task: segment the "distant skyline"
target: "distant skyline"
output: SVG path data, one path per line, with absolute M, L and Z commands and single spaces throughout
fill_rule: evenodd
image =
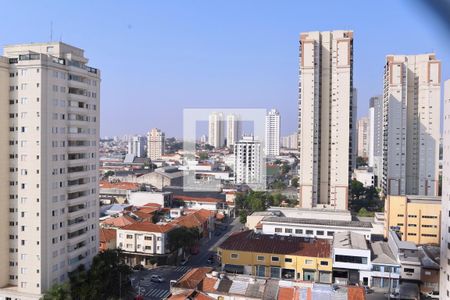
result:
M 434 52 L 442 62 L 442 81 L 450 77 L 450 51 L 448 34 L 434 16 L 417 1 L 381 1 L 369 2 L 353 1 L 318 1 L 312 2 L 288 1 L 279 2 L 265 1 L 230 1 L 222 2 L 200 1 L 129 1 L 125 2 L 93 1 L 80 1 L 76 6 L 87 8 L 82 12 L 75 10 L 72 2 L 50 1 L 30 1 L 20 6 L 20 18 L 4 9 L 0 19 L 2 45 L 7 44 L 50 41 L 50 37 L 84 49 L 85 54 L 102 73 L 101 98 L 101 137 L 129 134 L 143 134 L 155 126 L 165 132 L 167 137 L 181 137 L 183 108 L 205 108 L 224 107 L 276 109 L 280 111 L 282 137 L 297 131 L 298 71 L 298 35 L 305 31 L 346 29 L 354 31 L 354 85 L 358 90 L 358 118 L 366 114 L 370 97 L 382 93 L 383 71 L 386 54 L 414 54 Z M 22 20 L 33 20 L 32 26 Z

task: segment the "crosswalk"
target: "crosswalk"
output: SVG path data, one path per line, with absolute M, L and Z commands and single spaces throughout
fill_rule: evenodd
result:
M 188 271 L 192 268 L 188 266 L 179 266 L 175 268 L 175 272 L 183 272 L 183 273 Z
M 165 289 L 151 289 L 145 293 L 145 298 L 149 297 L 150 298 L 163 299 L 169 295 L 170 293 L 170 291 Z

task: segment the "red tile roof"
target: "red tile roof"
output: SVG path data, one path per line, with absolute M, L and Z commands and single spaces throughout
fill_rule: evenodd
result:
M 163 224 L 165 225 L 156 224 L 146 221 L 142 221 L 144 222 L 139 222 L 132 224 L 126 226 L 120 229 L 134 231 L 153 232 L 166 233 L 170 231 L 176 227 L 176 225 L 172 224 Z
M 101 222 L 102 225 L 121 228 L 122 227 L 132 224 L 136 222 L 136 220 L 135 220 L 129 216 L 125 215 L 122 215 L 122 216 L 114 218 L 109 218 Z
M 175 285 L 177 288 L 192 289 L 196 289 L 198 285 L 202 282 L 206 276 L 206 274 L 212 271 L 212 267 L 198 267 L 200 268 L 195 268 L 191 270 L 187 273 L 180 279 L 178 281 Z
M 116 239 L 116 231 L 115 229 L 111 229 L 103 228 L 100 227 L 99 236 L 99 241 L 102 242 L 109 242 Z
M 139 186 L 141 186 L 137 183 L 129 182 L 119 182 L 113 183 L 106 181 L 101 181 L 99 184 L 100 188 L 105 189 L 109 189 L 107 188 L 113 189 L 132 190 L 139 190 Z
M 278 291 L 278 300 L 294 300 L 295 288 L 291 287 L 280 287 Z
M 348 289 L 348 300 L 364 300 L 366 299 L 365 292 L 363 287 L 359 287 L 349 286 Z
M 216 278 L 205 277 L 198 287 L 199 289 L 200 290 L 207 293 L 212 293 L 216 292 L 216 289 L 214 287 L 218 279 Z
M 250 230 L 246 231 L 238 232 L 229 236 L 219 247 L 223 249 L 249 252 L 270 253 L 284 255 L 296 255 L 313 257 L 330 258 L 331 256 L 331 248 L 330 241 L 317 239 L 306 239 L 299 237 L 293 237 L 270 235 L 257 234 Z

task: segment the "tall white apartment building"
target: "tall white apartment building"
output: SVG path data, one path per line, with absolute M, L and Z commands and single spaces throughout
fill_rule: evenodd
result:
M 348 189 L 353 159 L 353 144 L 352 137 L 354 128 L 352 111 L 353 107 L 353 32 L 340 30 L 328 32 L 312 32 L 302 33 L 300 37 L 300 63 L 299 124 L 300 147 L 299 197 L 301 208 L 321 207 L 346 210 L 348 206 Z
M 240 139 L 241 131 L 241 126 L 240 121 L 238 116 L 234 114 L 231 114 L 227 115 L 227 123 L 226 142 L 226 146 L 230 148 Z
M 444 118 L 443 141 L 443 159 L 442 190 L 442 215 L 441 220 L 442 224 L 441 229 L 441 256 L 440 260 L 441 264 L 440 281 L 440 299 L 450 300 L 450 216 L 450 140 L 450 80 L 446 80 L 444 84 Z
M 154 128 L 148 133 L 147 141 L 148 139 L 147 156 L 147 157 L 151 159 L 152 160 L 156 160 L 161 159 L 162 155 L 164 154 L 165 140 L 165 135 L 160 129 Z
M 98 157 L 100 93 L 100 71 L 87 66 L 88 61 L 83 50 L 60 42 L 7 45 L 0 60 L 0 148 L 3 154 L 0 159 L 0 299 L 36 299 L 53 285 L 68 280 L 68 273 L 82 265 L 89 266 L 98 249 Z
M 289 149 L 293 149 L 297 150 L 298 148 L 298 135 L 297 133 L 293 133 L 293 134 L 286 136 L 282 137 L 281 140 L 281 147 L 284 148 Z
M 357 89 L 353 87 L 352 92 L 352 108 L 350 112 L 351 118 L 351 152 L 352 156 L 351 163 L 351 170 L 355 170 L 356 168 L 357 148 L 357 141 L 358 143 L 357 134 Z
M 369 141 L 370 137 L 369 126 L 369 118 L 367 117 L 363 117 L 357 120 L 357 154 L 359 157 L 366 158 L 366 160 L 369 156 Z
M 127 154 L 131 154 L 137 157 L 144 157 L 145 149 L 145 143 L 146 145 L 145 137 L 141 136 L 133 136 L 129 138 L 128 143 Z
M 265 138 L 265 147 L 266 153 L 265 151 L 266 156 L 278 156 L 280 153 L 280 116 L 279 112 L 275 109 L 271 109 L 266 116 L 265 133 L 266 137 Z
M 236 183 L 240 184 L 244 183 L 249 184 L 260 184 L 263 180 L 261 166 L 262 154 L 261 143 L 253 138 L 252 136 L 245 136 L 234 145 L 234 150 L 235 160 L 234 164 L 235 180 Z
M 370 98 L 369 105 L 369 154 L 368 165 L 373 168 L 374 175 L 376 179 L 377 186 L 381 186 L 381 181 L 383 170 L 382 160 L 383 154 L 383 99 L 381 95 L 379 96 L 375 96 Z
M 208 144 L 215 147 L 216 148 L 220 148 L 224 146 L 224 130 L 223 113 L 214 112 L 209 115 L 208 138 Z
M 384 117 L 383 130 L 384 134 L 383 147 L 383 180 L 382 187 L 385 195 L 425 195 L 436 196 L 438 192 L 438 170 L 440 127 L 440 72 L 441 64 L 434 54 L 422 54 L 420 55 L 389 55 L 385 66 L 384 77 L 384 95 L 383 102 Z

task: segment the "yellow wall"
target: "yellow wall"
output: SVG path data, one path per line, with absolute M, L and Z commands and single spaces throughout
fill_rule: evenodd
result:
M 290 255 L 282 255 L 263 253 L 239 251 L 225 250 L 219 248 L 218 253 L 221 258 L 222 265 L 229 264 L 247 266 L 252 266 L 252 275 L 256 275 L 255 265 L 264 265 L 267 267 L 274 266 L 289 269 L 295 269 L 296 274 L 300 273 L 299 279 L 303 278 L 303 269 L 314 270 L 316 271 L 316 281 L 318 277 L 318 271 L 323 271 L 332 272 L 332 258 L 321 258 Z M 270 260 L 273 255 L 279 257 L 279 262 L 274 262 Z M 236 259 L 231 258 L 231 254 L 238 254 L 238 258 Z M 266 276 L 269 277 L 270 273 L 270 269 L 266 268 Z M 285 262 L 285 258 L 291 258 L 293 262 Z M 265 260 L 257 260 L 258 256 L 263 256 Z M 328 265 L 324 266 L 320 264 L 322 261 L 328 263 Z M 310 264 L 306 264 L 307 260 L 312 262 Z
M 415 201 L 407 201 L 407 196 L 389 196 L 386 198 L 385 209 L 385 237 L 387 237 L 388 230 L 392 226 L 399 226 L 402 234 L 402 240 L 410 241 L 419 244 L 439 244 L 440 238 L 440 225 L 441 205 L 439 201 L 428 201 L 424 200 L 419 203 Z M 431 216 L 435 218 L 426 218 L 426 216 Z M 425 235 L 435 235 L 434 237 L 430 236 L 422 236 Z M 432 226 L 430 227 L 422 227 L 425 226 Z

